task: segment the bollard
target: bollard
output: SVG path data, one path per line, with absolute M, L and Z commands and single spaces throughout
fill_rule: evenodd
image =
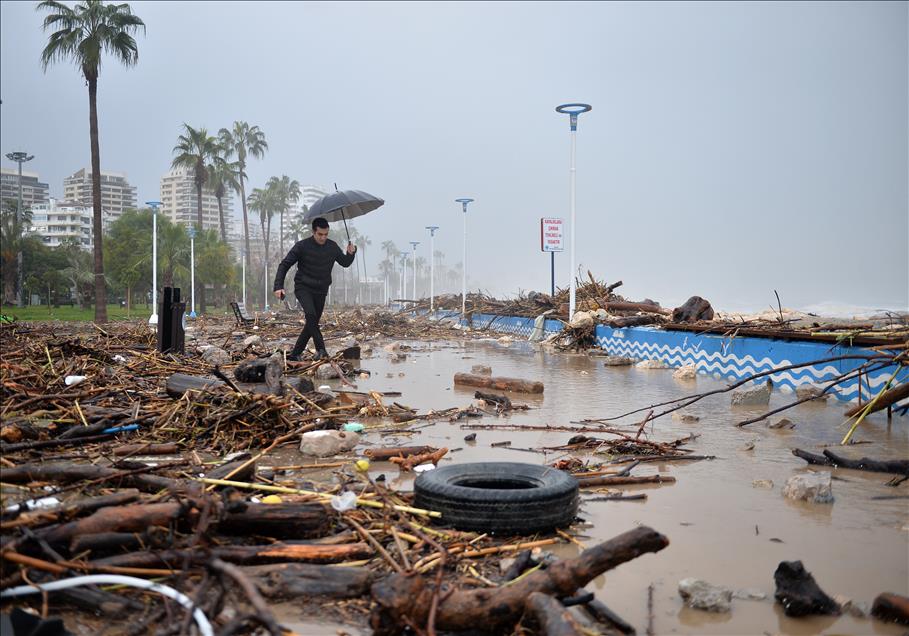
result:
M 179 353 L 184 353 L 185 341 L 185 334 L 184 315 L 186 306 L 186 302 L 180 302 L 180 288 L 164 287 L 163 296 L 158 312 L 159 318 L 157 336 L 157 347 L 159 352 L 164 353 L 168 352 Z

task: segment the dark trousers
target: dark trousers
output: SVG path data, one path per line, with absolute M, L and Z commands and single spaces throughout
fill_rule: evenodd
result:
M 326 294 L 320 294 L 305 289 L 295 290 L 296 297 L 304 312 L 305 318 L 305 325 L 295 344 L 291 354 L 296 355 L 302 354 L 311 338 L 312 338 L 317 351 L 325 351 L 324 339 L 319 327 L 319 321 L 323 313 L 326 300 Z

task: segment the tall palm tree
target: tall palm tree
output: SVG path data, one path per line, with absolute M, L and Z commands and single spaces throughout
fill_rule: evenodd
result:
M 172 162 L 172 168 L 186 168 L 192 171 L 197 195 L 197 231 L 203 231 L 203 216 L 202 193 L 203 188 L 208 181 L 208 165 L 219 153 L 218 140 L 210 135 L 204 127 L 195 129 L 184 122 L 184 133 L 178 137 L 177 145 L 173 148 L 173 153 L 177 155 Z
M 367 283 L 367 295 L 368 293 L 368 271 L 366 261 L 366 248 L 372 245 L 371 239 L 367 235 L 363 234 L 357 237 L 355 245 L 357 246 L 358 250 L 362 252 L 363 266 L 363 282 Z
M 239 182 L 243 216 L 245 255 L 247 270 L 250 270 L 250 249 L 247 198 L 245 191 L 246 169 L 246 163 L 249 156 L 262 159 L 268 148 L 264 133 L 258 126 L 251 126 L 245 121 L 234 121 L 232 129 L 222 128 L 219 132 L 219 139 L 222 146 L 228 150 L 226 159 L 236 155 L 238 167 L 237 175 Z
M 281 177 L 272 177 L 267 183 L 266 187 L 273 188 L 280 217 L 279 246 L 279 253 L 284 254 L 283 242 L 285 234 L 284 217 L 290 206 L 298 201 L 301 195 L 300 183 L 296 180 L 291 180 L 286 174 Z
M 37 10 L 49 11 L 43 22 L 43 30 L 53 30 L 41 55 L 41 62 L 45 71 L 53 62 L 67 60 L 74 62 L 81 71 L 87 82 L 89 96 L 90 137 L 93 201 L 93 219 L 95 310 L 95 322 L 107 322 L 107 297 L 103 261 L 100 148 L 97 107 L 97 89 L 102 53 L 108 53 L 128 67 L 135 65 L 138 59 L 138 48 L 132 34 L 145 29 L 144 21 L 132 13 L 128 4 L 105 4 L 100 0 L 86 0 L 72 8 L 53 0 L 46 0 L 37 4 Z
M 212 161 L 207 167 L 209 184 L 218 203 L 220 231 L 221 242 L 227 242 L 225 221 L 223 207 L 223 199 L 229 191 L 240 192 L 240 187 L 237 179 L 238 167 L 238 162 L 230 162 L 224 158 L 223 147 L 219 147 L 219 153 L 214 156 Z
M 267 265 L 269 261 L 269 250 L 271 226 L 271 221 L 273 216 L 279 205 L 278 197 L 278 193 L 272 182 L 268 182 L 272 185 L 262 188 L 254 188 L 248 198 L 248 208 L 254 212 L 258 213 L 262 230 L 264 246 L 264 263 Z M 269 281 L 265 281 L 266 286 Z

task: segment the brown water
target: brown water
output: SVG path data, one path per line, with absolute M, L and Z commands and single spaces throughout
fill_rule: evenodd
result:
M 643 633 L 647 622 L 647 587 L 654 584 L 654 631 L 658 634 L 904 634 L 905 628 L 853 616 L 789 619 L 773 601 L 773 572 L 781 560 L 801 560 L 828 595 L 842 595 L 869 606 L 879 592 L 909 593 L 909 499 L 876 500 L 872 497 L 905 495 L 908 483 L 896 489 L 885 485 L 889 475 L 845 470 L 835 471 L 833 505 L 800 504 L 783 498 L 780 491 L 787 477 L 807 470 L 806 463 L 789 453 L 794 446 L 819 453 L 818 444 L 834 444 L 843 436 L 844 404 L 802 405 L 783 414 L 797 424 L 795 430 L 774 430 L 761 423 L 738 429 L 733 423 L 763 410 L 730 409 L 728 393 L 703 400 L 687 410 L 702 419 L 691 425 L 664 416 L 646 429 L 653 440 L 669 441 L 695 432 L 701 436 L 686 447 L 719 458 L 711 461 L 639 465 L 634 475 L 661 473 L 677 477 L 675 485 L 620 487 L 625 492 L 647 492 L 646 502 L 583 502 L 580 515 L 588 524 L 576 528 L 584 545 L 592 545 L 643 523 L 670 537 L 671 545 L 657 554 L 645 555 L 593 581 L 587 588 Z M 359 391 L 402 391 L 398 401 L 423 411 L 469 404 L 474 391 L 452 386 L 453 374 L 480 363 L 492 366 L 493 374 L 543 381 L 547 387 L 544 396 L 511 396 L 514 402 L 529 404 L 534 409 L 502 418 L 486 417 L 470 424 L 567 425 L 573 420 L 614 415 L 685 394 L 723 387 L 724 383 L 702 375 L 694 382 L 674 381 L 669 370 L 606 367 L 585 355 L 547 353 L 521 342 L 506 346 L 483 342 L 416 343 L 405 362 L 392 363 L 380 348 L 361 364 L 373 377 L 357 382 Z M 535 448 L 565 444 L 572 432 L 478 431 L 476 443 L 464 443 L 461 423 L 443 422 L 411 435 L 369 435 L 366 442 L 386 445 L 420 443 L 462 449 L 450 455 L 452 461 L 518 461 L 543 464 L 565 455 L 561 452 L 539 454 L 489 446 L 492 442 L 510 440 L 513 447 Z M 889 425 L 884 414 L 871 416 L 855 438 L 872 442 L 843 450 L 850 457 L 903 458 L 909 456 L 909 418 L 896 418 Z M 713 614 L 684 607 L 677 591 L 678 580 L 691 576 L 734 589 L 754 588 L 768 595 L 765 601 L 734 600 L 731 614 Z M 413 478 L 386 463 L 376 463 L 370 475 L 386 474 L 390 485 L 410 490 Z M 306 634 L 334 634 L 336 627 L 293 622 L 294 611 L 281 611 L 286 625 Z M 553 548 L 558 556 L 575 556 L 580 549 L 570 543 Z M 784 404 L 793 397 L 774 392 L 770 407 Z M 753 487 L 752 480 L 773 480 L 773 489 Z M 629 427 L 642 418 L 638 414 L 621 422 Z M 281 460 L 305 460 L 282 453 Z M 741 450 L 749 442 L 754 442 L 754 450 Z

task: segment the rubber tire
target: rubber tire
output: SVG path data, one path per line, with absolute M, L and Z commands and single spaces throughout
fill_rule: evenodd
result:
M 414 483 L 415 507 L 442 512 L 440 523 L 462 530 L 504 534 L 532 534 L 566 526 L 573 522 L 577 513 L 579 501 L 579 487 L 576 479 L 563 471 L 550 467 L 524 463 L 502 462 L 481 462 L 445 466 L 419 474 Z M 466 482 L 479 482 L 484 485 L 477 487 L 460 485 Z M 516 482 L 531 486 L 515 488 Z

